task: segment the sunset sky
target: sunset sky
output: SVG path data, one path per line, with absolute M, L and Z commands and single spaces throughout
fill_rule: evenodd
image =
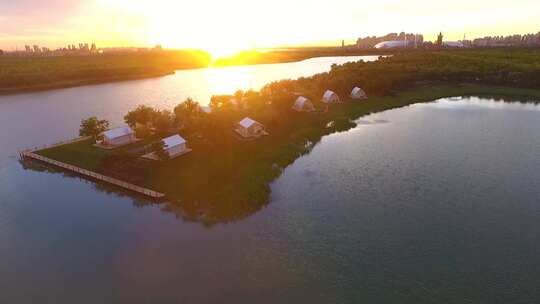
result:
M 270 1 L 244 0 L 182 0 L 178 1 L 158 0 L 26 0 L 8 1 L 0 0 L 0 48 L 9 49 L 20 48 L 27 44 L 38 44 L 55 48 L 69 43 L 96 42 L 100 46 L 149 46 L 157 44 L 172 48 L 197 48 L 226 51 L 244 48 L 310 44 L 328 44 L 345 39 L 350 43 L 360 36 L 385 34 L 389 32 L 418 32 L 433 40 L 436 32 L 441 31 L 451 40 L 461 39 L 466 32 L 469 38 L 488 35 L 535 32 L 540 31 L 540 0 L 456 0 L 450 1 L 400 0 L 342 0 L 324 1 L 302 0 L 274 0 Z

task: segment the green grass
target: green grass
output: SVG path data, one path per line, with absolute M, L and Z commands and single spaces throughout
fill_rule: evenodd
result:
M 36 90 L 40 90 L 122 80 L 160 76 L 173 73 L 177 69 L 186 69 L 206 67 L 211 60 L 207 53 L 200 51 L 164 51 L 162 52 L 128 53 L 120 54 L 110 54 L 87 56 L 30 57 L 6 56 L 0 56 L 0 94 L 5 94 Z
M 300 156 L 309 152 L 308 142 L 317 143 L 323 136 L 334 132 L 347 130 L 355 126 L 350 121 L 368 114 L 405 106 L 415 103 L 432 101 L 444 97 L 473 95 L 478 96 L 493 96 L 531 100 L 540 100 L 540 90 L 490 86 L 457 84 L 453 85 L 430 85 L 407 90 L 393 96 L 376 96 L 361 102 L 349 102 L 331 106 L 330 111 L 319 114 L 295 113 L 278 127 L 267 126 L 270 135 L 255 141 L 239 141 L 231 133 L 215 142 L 197 138 L 187 138 L 189 147 L 193 149 L 191 153 L 169 161 L 148 164 L 148 176 L 143 186 L 165 193 L 173 202 L 164 207 L 169 211 L 177 213 L 182 216 L 209 224 L 236 220 L 244 217 L 258 210 L 268 203 L 270 191 L 269 184 L 280 175 L 282 169 L 289 165 Z M 93 147 L 90 141 L 86 141 L 37 152 L 45 156 L 89 169 L 97 169 L 101 158 L 112 152 Z M 335 126 L 329 128 L 325 127 L 332 120 Z
M 78 166 L 85 169 L 92 170 L 96 170 L 100 160 L 109 152 L 103 149 L 93 148 L 94 140 L 89 139 L 83 141 L 38 151 L 38 154 L 53 159 L 60 160 L 66 163 Z

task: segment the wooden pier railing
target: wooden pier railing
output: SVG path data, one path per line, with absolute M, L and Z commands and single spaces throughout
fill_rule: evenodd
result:
M 21 158 L 27 158 L 37 160 L 81 175 L 86 177 L 111 184 L 146 196 L 155 199 L 162 199 L 166 196 L 162 193 L 158 192 L 145 188 L 110 177 L 88 170 L 81 168 L 39 155 L 33 152 L 34 150 L 29 150 L 20 152 Z

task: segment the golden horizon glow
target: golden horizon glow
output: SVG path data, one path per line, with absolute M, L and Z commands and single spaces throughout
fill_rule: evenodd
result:
M 231 55 L 241 50 L 257 47 L 269 47 L 311 45 L 338 45 L 342 38 L 351 44 L 356 38 L 404 31 L 424 34 L 427 40 L 432 40 L 440 30 L 448 40 L 461 39 L 465 33 L 468 38 L 490 35 L 521 34 L 540 31 L 540 0 L 515 0 L 510 3 L 505 0 L 455 0 L 450 3 L 427 2 L 423 0 L 400 1 L 396 0 L 337 0 L 333 2 L 305 0 L 290 1 L 286 0 L 261 1 L 251 0 L 196 0 L 173 1 L 169 0 L 22 0 L 16 2 L 0 3 L 0 48 L 9 49 L 26 44 L 38 44 L 53 48 L 80 42 L 95 42 L 102 47 L 127 46 L 151 46 L 159 44 L 167 48 L 187 48 L 207 50 L 215 56 Z

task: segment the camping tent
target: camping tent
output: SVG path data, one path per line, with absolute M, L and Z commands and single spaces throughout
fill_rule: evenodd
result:
M 354 99 L 367 99 L 367 95 L 366 94 L 361 88 L 358 87 L 354 87 L 350 95 L 351 98 Z
M 135 136 L 135 132 L 129 127 L 125 126 L 126 127 L 121 127 L 109 130 L 102 133 L 103 139 L 103 144 L 109 146 L 116 146 L 116 147 L 129 144 L 135 142 L 136 140 Z
M 186 146 L 186 140 L 179 135 L 175 135 L 162 139 L 162 141 L 164 145 L 164 150 L 168 155 L 171 158 L 173 158 L 189 151 Z
M 292 107 L 293 110 L 300 112 L 310 112 L 315 110 L 315 109 L 311 101 L 308 99 L 302 96 L 301 96 L 297 98 Z
M 258 137 L 262 135 L 267 135 L 267 134 L 264 129 L 264 126 L 258 122 L 248 117 L 246 117 L 239 122 L 235 130 L 238 134 L 245 138 L 251 138 Z
M 209 106 L 199 106 L 199 111 L 204 113 L 209 114 L 212 112 L 212 108 Z
M 327 90 L 324 94 L 322 98 L 322 102 L 327 103 L 335 103 L 340 102 L 340 99 L 338 95 L 334 92 L 330 90 Z

